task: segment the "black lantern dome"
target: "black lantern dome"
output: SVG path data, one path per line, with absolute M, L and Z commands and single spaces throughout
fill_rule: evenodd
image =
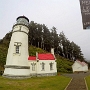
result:
M 29 24 L 29 19 L 27 17 L 23 16 L 19 16 L 16 20 L 17 21 L 16 24 L 22 24 L 28 26 Z

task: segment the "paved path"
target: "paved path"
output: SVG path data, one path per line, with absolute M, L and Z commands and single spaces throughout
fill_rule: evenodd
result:
M 72 80 L 69 85 L 66 89 L 67 90 L 87 90 L 87 89 L 84 78 L 89 75 L 90 75 L 90 72 L 86 72 L 88 73 L 80 73 L 68 74 L 64 74 L 64 76 L 72 77 Z

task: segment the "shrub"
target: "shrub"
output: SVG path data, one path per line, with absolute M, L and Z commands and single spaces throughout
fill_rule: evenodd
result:
M 0 73 L 0 75 L 3 75 L 4 71 L 1 70 Z

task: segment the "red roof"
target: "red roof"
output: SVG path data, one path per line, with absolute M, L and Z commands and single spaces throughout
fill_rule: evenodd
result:
M 28 60 L 36 60 L 36 56 L 30 56 L 29 55 Z
M 54 55 L 52 54 L 47 53 L 45 54 L 38 54 L 38 59 L 41 60 L 55 60 Z
M 55 60 L 55 58 L 53 54 L 47 53 L 45 54 L 38 54 L 38 58 L 37 59 L 42 60 Z M 37 56 L 30 56 L 29 55 L 28 60 L 36 60 L 36 57 Z
M 79 63 L 83 66 L 88 65 L 84 62 L 82 62 L 78 60 L 75 61 Z

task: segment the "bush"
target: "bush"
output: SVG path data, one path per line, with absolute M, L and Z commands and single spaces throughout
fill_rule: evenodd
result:
M 64 59 L 59 59 L 58 57 L 57 62 L 57 71 L 59 72 L 68 73 L 72 73 L 72 67 L 71 67 L 73 63 L 73 62 L 68 61 L 70 60 Z
M 0 75 L 3 75 L 4 71 L 0 71 Z

